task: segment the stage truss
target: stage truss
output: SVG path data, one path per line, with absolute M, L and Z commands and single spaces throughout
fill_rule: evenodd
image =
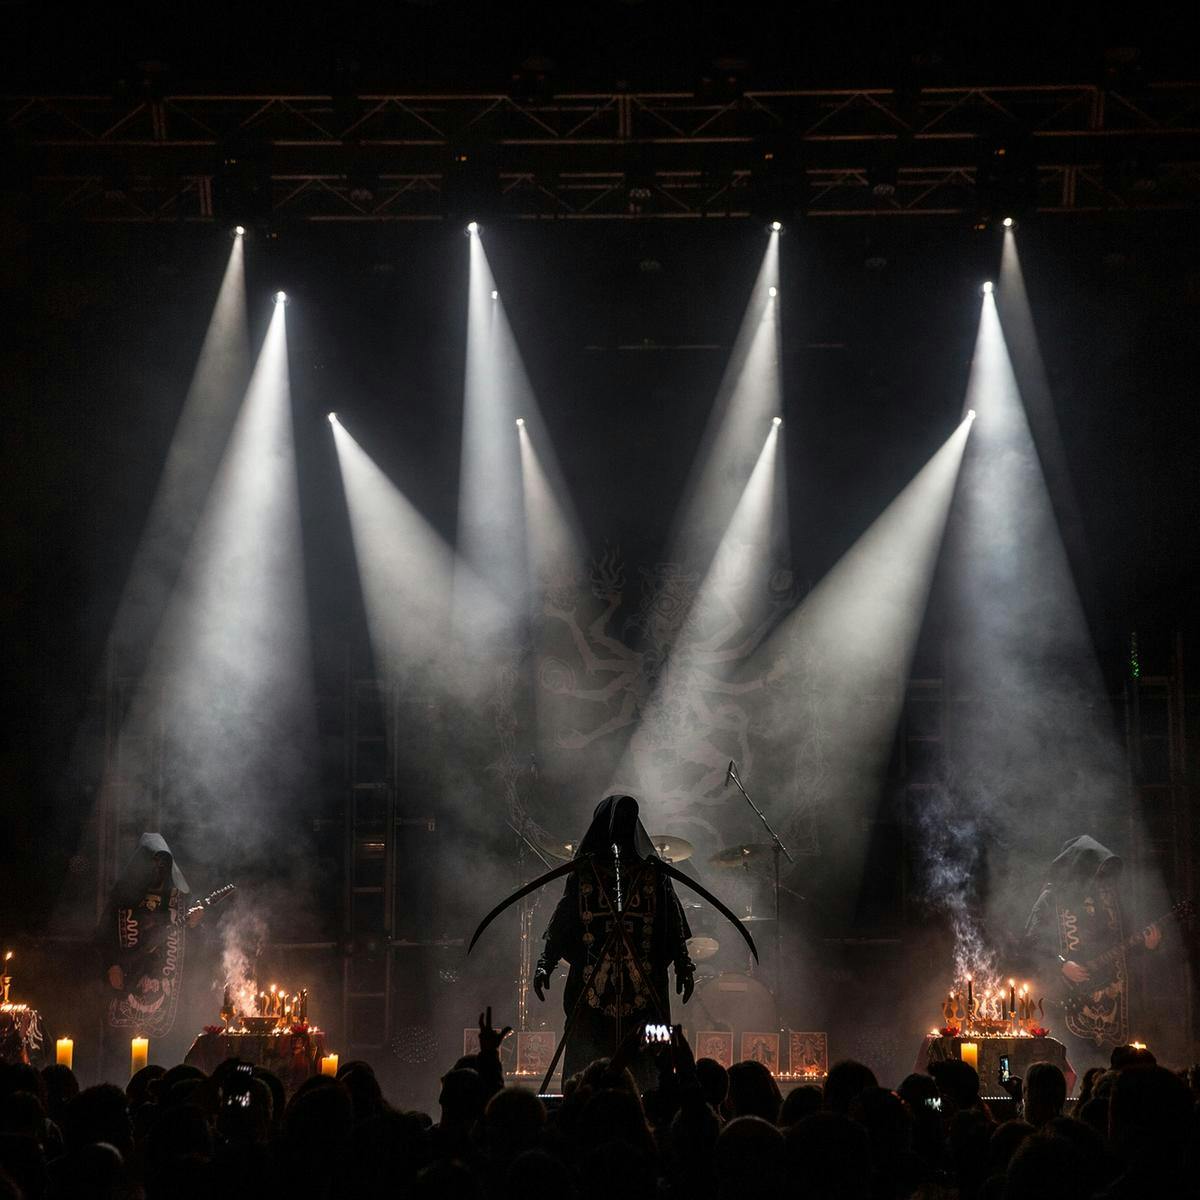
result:
M 728 97 L 628 92 L 563 94 L 533 97 L 488 93 L 342 96 L 225 94 L 122 98 L 93 95 L 9 96 L 4 101 L 9 154 L 8 188 L 29 198 L 34 219 L 138 223 L 171 221 L 358 222 L 437 221 L 472 213 L 532 220 L 749 218 L 779 206 L 814 217 L 995 217 L 1004 207 L 1067 214 L 1195 208 L 1200 201 L 1200 82 L 1144 84 L 1124 91 L 1087 85 L 937 87 L 908 92 L 885 88 L 749 91 Z

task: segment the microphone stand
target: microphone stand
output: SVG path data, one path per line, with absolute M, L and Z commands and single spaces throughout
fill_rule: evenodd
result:
M 529 1030 L 529 1014 L 528 997 L 533 956 L 533 919 L 539 897 L 535 895 L 522 900 L 520 909 L 518 977 L 516 981 L 517 993 L 518 1028 L 524 1033 Z M 532 853 L 549 869 L 552 865 L 544 853 L 527 835 L 524 830 L 509 820 L 505 822 L 517 838 L 518 864 L 518 875 L 520 883 L 525 883 L 525 859 L 527 851 Z
M 774 994 L 777 1006 L 777 1020 L 783 1007 L 781 1000 L 782 936 L 780 902 L 781 887 L 780 874 L 780 856 L 785 856 L 789 863 L 794 864 L 794 859 L 773 828 L 765 815 L 746 790 L 737 772 L 736 762 L 731 759 L 726 780 L 732 780 L 762 824 L 772 842 L 775 937 Z

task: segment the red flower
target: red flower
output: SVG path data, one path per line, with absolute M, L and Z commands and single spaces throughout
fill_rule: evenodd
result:
M 1050 1033 L 1049 1029 L 1038 1026 L 1035 1026 L 1030 1028 L 1029 1032 L 1032 1037 L 1046 1037 Z
M 959 1027 L 950 1025 L 942 1028 L 940 1032 L 943 1037 L 957 1037 L 961 1029 Z
M 309 1028 L 309 1024 L 305 1021 L 303 1022 L 298 1022 L 291 1025 L 291 1033 L 294 1035 L 303 1035 L 307 1033 Z

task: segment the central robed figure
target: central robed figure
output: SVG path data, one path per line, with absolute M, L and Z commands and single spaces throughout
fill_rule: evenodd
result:
M 646 1024 L 669 1025 L 668 968 L 674 966 L 676 991 L 686 1004 L 694 989 L 694 969 L 686 945 L 691 932 L 671 881 L 693 890 L 735 926 L 757 961 L 757 950 L 747 929 L 722 901 L 659 856 L 640 821 L 638 802 L 629 795 L 611 795 L 601 802 L 572 860 L 528 883 L 501 902 L 483 919 L 469 942 L 468 953 L 492 921 L 511 904 L 557 879 L 567 876 L 564 892 L 545 934 L 545 949 L 534 972 L 533 988 L 542 1001 L 553 971 L 564 957 L 571 964 L 563 1000 L 566 1017 L 563 1037 L 542 1085 L 547 1086 L 564 1051 L 563 1079 L 568 1079 L 598 1058 L 615 1056 L 629 1038 L 638 1036 Z
M 668 965 L 674 965 L 676 989 L 686 1003 L 692 994 L 694 967 L 688 953 L 689 925 L 670 878 L 656 867 L 661 862 L 639 818 L 638 802 L 631 796 L 609 796 L 600 803 L 575 855 L 582 868 L 570 875 L 545 935 L 545 948 L 534 973 L 533 987 L 540 1000 L 560 959 L 571 964 L 564 994 L 564 1008 L 569 1021 L 564 1060 L 564 1080 L 597 1058 L 612 1056 L 630 1030 L 645 1023 L 670 1024 Z

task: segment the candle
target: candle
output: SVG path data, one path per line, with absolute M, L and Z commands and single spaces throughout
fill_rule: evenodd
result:
M 959 1047 L 960 1051 L 960 1060 L 969 1065 L 974 1069 L 978 1070 L 978 1047 L 976 1043 L 972 1042 L 962 1042 Z
M 1012 979 L 1009 980 L 1010 988 L 1009 1013 L 1015 1014 L 1016 1010 L 1016 998 L 1015 981 Z
M 70 1070 L 73 1066 L 73 1039 L 65 1037 L 57 1039 L 56 1046 L 56 1064 L 65 1066 Z
M 337 1073 L 339 1057 L 337 1053 L 324 1056 L 320 1059 L 320 1074 L 335 1077 Z
M 143 1037 L 134 1037 L 131 1041 L 131 1066 L 130 1071 L 131 1077 L 148 1064 L 148 1039 Z
M 974 1009 L 973 992 L 973 979 L 968 976 L 967 1002 L 966 1016 L 968 1023 L 971 1021 Z

